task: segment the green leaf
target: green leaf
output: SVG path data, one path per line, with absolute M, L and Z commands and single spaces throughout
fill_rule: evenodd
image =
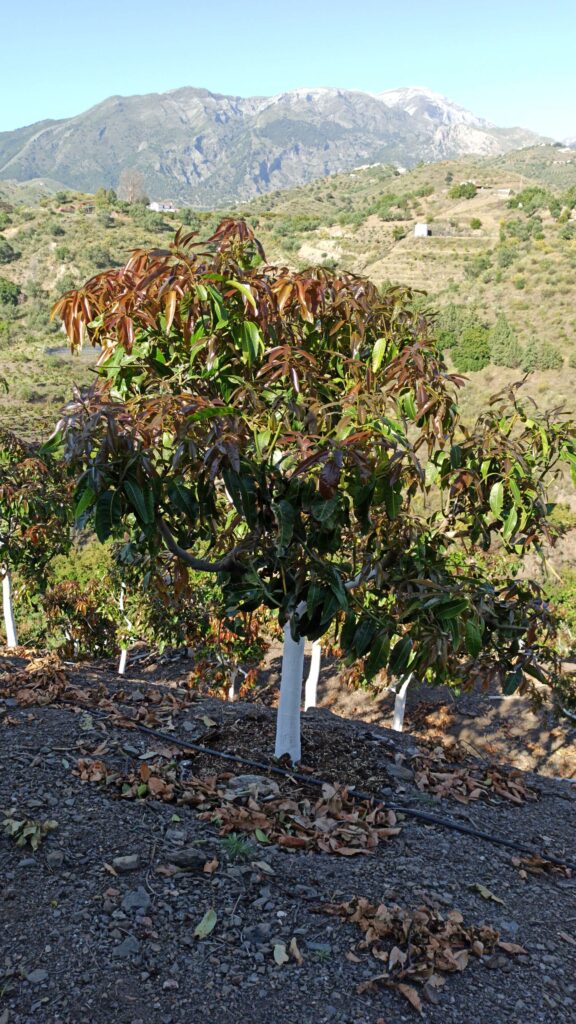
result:
M 416 406 L 413 393 L 410 391 L 402 395 L 399 402 L 403 414 L 410 419 L 415 420 L 417 415 Z
M 523 681 L 523 673 L 521 668 L 517 668 L 512 672 L 508 674 L 502 688 L 504 694 L 509 696 L 515 692 Z
M 502 535 L 505 541 L 508 541 L 515 531 L 518 520 L 518 514 L 516 508 L 513 507 L 506 518 L 502 532 Z
M 469 608 L 468 600 L 464 598 L 456 598 L 443 601 L 433 606 L 433 610 L 436 617 L 442 621 L 456 618 Z
M 465 627 L 465 638 L 466 648 L 471 657 L 476 658 L 480 653 L 482 649 L 482 632 L 478 624 L 471 620 L 467 620 Z
M 500 519 L 503 507 L 504 499 L 504 487 L 502 481 L 499 481 L 492 486 L 489 497 L 489 505 L 496 519 Z
M 280 548 L 287 548 L 292 540 L 296 518 L 296 513 L 294 508 L 289 501 L 283 499 L 276 503 L 273 507 L 277 520 L 279 529 L 278 543 Z
M 543 684 L 549 684 L 550 680 L 542 669 L 538 666 L 534 664 L 524 664 L 523 669 L 524 673 L 536 679 Z
M 254 833 L 257 840 L 262 844 L 269 844 L 270 842 L 268 837 L 262 830 L 258 828 Z
M 338 497 L 334 497 L 329 499 L 323 500 L 322 499 L 314 501 L 311 506 L 311 513 L 314 519 L 320 523 L 325 523 L 332 517 L 338 506 Z
M 387 343 L 386 338 L 382 337 L 376 340 L 372 354 L 372 369 L 375 374 L 380 367 L 386 351 L 386 347 Z
M 388 666 L 388 670 L 392 676 L 399 676 L 404 674 L 408 666 L 412 649 L 412 641 L 409 635 L 400 639 L 395 645 L 390 655 Z
M 201 939 L 207 937 L 213 930 L 217 922 L 217 915 L 214 909 L 210 908 L 199 923 L 194 930 L 194 936 Z
M 124 481 L 123 487 L 130 504 L 141 522 L 145 525 L 150 525 L 154 519 L 154 504 L 152 491 L 148 487 L 145 491 L 134 478 L 127 477 Z
M 450 460 L 452 468 L 460 468 L 462 465 L 462 450 L 460 445 L 455 444 L 451 446 L 450 456 Z
M 371 646 L 370 653 L 364 664 L 365 673 L 368 680 L 372 679 L 387 663 L 390 650 L 390 641 L 388 635 L 382 634 L 376 637 Z
M 252 366 L 260 356 L 264 349 L 264 343 L 259 329 L 257 325 L 250 321 L 246 321 L 241 325 L 240 338 L 241 347 L 246 362 L 248 366 Z
M 216 406 L 204 407 L 191 414 L 189 418 L 189 422 L 198 422 L 221 416 L 233 415 L 235 411 L 234 407 L 225 405 L 218 405 Z
M 96 497 L 95 493 L 89 485 L 83 491 L 80 496 L 74 509 L 73 518 L 77 521 L 86 510 L 94 504 Z
M 109 490 L 104 492 L 100 495 L 96 504 L 95 517 L 94 525 L 98 540 L 102 542 L 110 537 L 121 518 L 121 501 L 118 492 Z
M 176 509 L 182 513 L 190 520 L 195 521 L 198 516 L 198 504 L 192 491 L 179 481 L 174 481 L 169 484 L 168 495 L 170 500 Z
M 509 483 L 509 487 L 515 503 L 517 507 L 522 507 L 522 498 L 520 490 L 515 480 L 511 478 L 508 483 Z
M 399 491 L 391 487 L 387 480 L 383 480 L 381 484 L 387 515 L 392 520 L 398 516 L 402 505 L 402 496 Z
M 256 313 L 257 307 L 256 301 L 249 286 L 235 280 L 227 280 L 225 285 L 231 286 L 242 294 L 246 298 L 253 308 Z
M 375 627 L 372 621 L 364 618 L 359 624 L 354 635 L 353 644 L 353 649 L 358 657 L 362 657 L 368 649 L 375 633 Z

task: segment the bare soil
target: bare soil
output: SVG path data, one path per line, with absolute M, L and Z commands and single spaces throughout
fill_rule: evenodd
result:
M 229 786 L 245 772 L 273 778 L 269 773 L 218 759 L 218 750 L 270 764 L 275 710 L 260 704 L 191 698 L 184 686 L 188 669 L 184 661 L 133 669 L 123 683 L 104 667 L 69 668 L 65 685 L 43 705 L 41 687 L 29 699 L 17 688 L 24 661 L 0 657 L 0 817 L 58 822 L 35 852 L 0 834 L 0 1024 L 224 1024 L 249 1021 L 253 1024 L 390 1024 L 418 1019 L 419 1014 L 398 989 L 380 985 L 358 994 L 357 987 L 387 969 L 359 944 L 364 937 L 356 926 L 326 912 L 326 905 L 365 896 L 372 903 L 412 910 L 422 906 L 444 917 L 459 910 L 466 925 L 495 927 L 505 945 L 472 957 L 465 970 L 447 973 L 441 990 L 418 988 L 423 1018 L 432 1024 L 569 1023 L 576 1014 L 576 878 L 568 870 L 553 867 L 546 859 L 575 860 L 576 787 L 532 772 L 494 770 L 459 743 L 441 752 L 437 732 L 420 720 L 418 735 L 392 733 L 375 722 L 346 719 L 323 707 L 304 714 L 302 770 L 332 782 L 362 787 L 390 804 L 401 804 L 538 850 L 543 859 L 530 861 L 514 851 L 408 815 L 396 814 L 398 832 L 359 855 L 318 852 L 313 835 L 307 848 L 293 850 L 248 831 L 230 841 L 210 806 L 166 801 L 161 793 L 128 800 L 116 784 L 82 780 L 78 763 L 105 762 L 112 777 L 146 778 L 142 765 L 164 765 L 183 788 L 195 777 L 209 785 Z M 282 800 L 315 803 L 319 792 L 301 781 L 279 780 Z M 216 912 L 216 924 L 204 938 L 193 933 L 208 910 Z M 175 749 L 173 739 L 208 747 L 212 754 Z M 135 722 L 159 729 L 167 740 L 136 729 Z M 405 949 L 414 956 L 415 939 L 409 935 Z M 240 798 L 227 809 L 250 808 Z M 257 798 L 255 807 L 265 813 L 266 799 Z M 188 871 L 172 867 L 190 858 Z M 288 951 L 295 938 L 299 959 Z M 367 719 L 367 703 L 355 707 Z M 72 692 L 83 696 L 68 704 Z

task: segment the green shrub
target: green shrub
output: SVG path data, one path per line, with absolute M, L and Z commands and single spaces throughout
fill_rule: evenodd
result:
M 509 237 L 526 242 L 533 238 L 544 238 L 542 222 L 539 217 L 532 217 L 523 219 L 518 218 L 507 221 L 500 226 L 500 237 L 501 241 L 505 241 Z
M 442 309 L 437 318 L 437 330 L 436 334 L 439 346 L 443 349 L 450 349 L 457 346 L 465 329 L 471 327 L 483 327 L 479 320 L 477 312 L 474 307 L 463 306 L 451 303 Z
M 115 264 L 108 250 L 102 246 L 97 245 L 88 248 L 86 251 L 86 255 L 91 264 L 100 269 L 111 267 Z
M 21 289 L 19 285 L 3 277 L 0 277 L 0 305 L 15 306 L 17 305 L 21 294 Z
M 502 270 L 512 265 L 518 254 L 516 250 L 510 246 L 502 245 L 497 251 L 497 261 L 498 265 Z
M 491 259 L 486 255 L 478 255 L 467 262 L 464 267 L 465 275 L 471 279 L 475 279 L 479 277 L 491 268 Z
M 533 338 L 525 347 L 522 367 L 525 372 L 531 372 L 535 370 L 552 370 L 561 369 L 564 363 L 563 358 L 559 350 L 554 346 L 547 342 L 538 342 Z
M 452 355 L 456 368 L 461 372 L 475 372 L 481 370 L 490 363 L 490 355 L 489 332 L 481 326 L 468 327 L 463 331 L 458 344 L 452 351 Z
M 480 219 L 478 218 L 472 218 L 470 222 L 470 226 L 472 230 L 478 230 L 482 227 L 482 223 Z
M 19 258 L 20 254 L 4 239 L 0 239 L 0 264 L 7 264 Z
M 450 198 L 457 199 L 473 199 L 477 193 L 477 186 L 472 182 L 463 182 L 452 187 L 449 192 Z
M 523 353 L 514 331 L 505 315 L 501 313 L 490 333 L 489 337 L 491 361 L 494 365 L 515 368 L 521 366 Z
M 529 215 L 541 209 L 549 209 L 553 213 L 560 205 L 558 200 L 551 193 L 539 186 L 529 186 L 508 200 L 508 207 L 516 209 L 521 208 Z

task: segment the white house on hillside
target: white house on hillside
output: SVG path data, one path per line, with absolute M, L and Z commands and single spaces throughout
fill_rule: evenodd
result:
M 154 201 L 149 204 L 147 208 L 152 211 L 162 213 L 168 213 L 166 212 L 174 213 L 178 212 L 178 209 L 172 201 Z
M 422 222 L 420 223 L 416 223 L 414 230 L 414 237 L 428 237 L 431 233 L 428 224 Z

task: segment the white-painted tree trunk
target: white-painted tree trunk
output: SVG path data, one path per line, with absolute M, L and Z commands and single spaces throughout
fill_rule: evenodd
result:
M 128 647 L 122 647 L 120 653 L 120 657 L 118 669 L 118 674 L 123 675 L 125 674 L 127 661 L 128 651 Z M 125 586 L 123 583 L 121 586 L 119 602 L 120 611 L 124 613 L 125 601 Z
M 228 692 L 228 700 L 233 703 L 236 699 L 236 684 L 238 673 L 238 668 L 233 668 L 230 672 L 230 680 Z
M 3 607 L 7 648 L 14 648 L 18 646 L 16 623 L 15 622 L 12 597 L 11 575 L 8 569 L 4 567 L 1 569 L 2 581 L 2 591 Z
M 301 755 L 300 716 L 303 678 L 305 641 L 302 637 L 298 642 L 292 639 L 289 621 L 284 627 L 284 642 L 279 703 L 277 717 L 275 756 L 280 757 L 288 753 L 293 763 L 299 762 Z
M 402 732 L 404 720 L 406 703 L 407 691 L 410 684 L 413 678 L 413 673 L 410 673 L 408 676 L 400 678 L 398 682 L 399 687 L 396 691 L 392 728 L 393 730 Z
M 319 640 L 315 640 L 312 644 L 310 668 L 308 676 L 306 680 L 304 708 L 305 711 L 312 707 L 316 707 L 317 703 L 317 692 L 321 663 L 321 644 Z

